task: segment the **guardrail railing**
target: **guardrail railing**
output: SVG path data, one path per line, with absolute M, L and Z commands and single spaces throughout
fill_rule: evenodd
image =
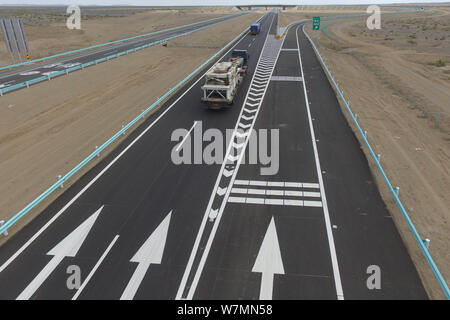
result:
M 325 62 L 316 46 L 308 34 L 305 30 L 306 23 L 302 28 L 302 29 L 312 46 L 323 67 L 328 75 L 332 83 L 339 95 L 351 117 L 356 127 L 371 155 L 390 192 L 407 223 L 412 233 L 420 248 L 441 288 L 447 299 L 450 299 L 450 292 L 448 286 L 428 250 L 425 244 L 425 239 L 421 238 L 410 218 L 401 201 L 399 198 L 398 189 L 393 187 L 382 166 L 379 158 L 375 153 L 368 140 L 365 131 L 363 131 L 359 124 L 355 115 L 352 111 L 347 101 Z
M 155 41 L 135 48 L 126 50 L 101 58 L 93 60 L 71 67 L 65 69 L 60 71 L 55 71 L 50 74 L 19 83 L 0 89 L 0 96 L 8 92 L 16 90 L 21 88 L 28 87 L 33 84 L 44 81 L 48 81 L 54 78 L 58 77 L 62 75 L 67 75 L 71 72 L 87 67 L 116 58 L 140 50 L 180 37 L 199 31 L 224 22 L 225 21 L 220 21 L 212 24 L 179 34 Z M 242 16 L 242 14 L 231 18 L 226 21 L 229 21 L 238 17 Z
M 57 189 L 63 186 L 64 182 L 68 181 L 72 176 L 78 172 L 87 164 L 120 137 L 127 132 L 130 128 L 162 102 L 209 64 L 248 32 L 248 28 L 245 28 L 242 32 L 221 49 L 208 59 L 172 88 L 159 98 L 151 105 L 144 110 L 135 118 L 100 146 L 96 148 L 94 152 L 93 152 L 75 167 L 63 176 L 60 177 L 57 182 L 46 190 L 21 210 L 8 220 L 0 222 L 0 234 L 7 235 L 7 231 L 18 221 Z M 259 18 L 256 22 L 260 21 L 263 18 Z
M 85 51 L 98 48 L 115 44 L 154 35 L 165 32 L 173 31 L 182 28 L 196 25 L 215 20 L 222 19 L 225 17 L 233 17 L 233 15 L 228 15 L 230 16 L 225 16 L 214 18 L 193 23 L 189 24 L 156 31 L 154 32 L 148 33 L 126 38 L 92 46 L 65 52 L 54 55 L 20 63 L 6 66 L 0 67 L 0 71 L 13 68 L 20 66 L 27 65 L 52 59 Z M 237 17 L 248 13 L 239 13 L 234 15 Z

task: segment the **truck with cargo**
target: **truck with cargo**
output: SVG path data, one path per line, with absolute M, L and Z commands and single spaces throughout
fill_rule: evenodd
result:
M 232 51 L 231 57 L 228 61 L 218 62 L 205 74 L 205 83 L 201 88 L 203 91 L 203 95 L 201 101 L 205 103 L 210 107 L 220 107 L 224 105 L 232 105 L 234 101 L 237 91 L 243 80 L 246 74 L 249 56 L 247 50 L 238 50 L 236 49 Z
M 250 26 L 250 33 L 253 35 L 259 34 L 261 29 L 261 27 L 260 23 L 255 23 Z

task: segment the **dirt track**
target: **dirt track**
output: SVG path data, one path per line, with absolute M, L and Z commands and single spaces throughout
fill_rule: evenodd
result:
M 156 46 L 59 78 L 8 94 L 0 99 L 0 175 L 3 181 L 0 185 L 0 220 L 7 220 L 56 181 L 58 175 L 66 173 L 115 133 L 175 84 L 181 80 L 261 16 L 255 13 L 235 19 L 169 42 L 168 47 Z M 59 190 L 10 231 L 15 232 L 60 194 L 64 190 Z M 95 164 L 98 159 L 74 178 L 79 177 Z M 64 185 L 66 189 L 74 180 Z
M 402 39 L 399 35 L 403 19 L 422 19 L 419 13 L 413 15 L 384 17 L 383 20 L 398 42 L 386 41 L 378 33 L 370 34 L 365 27 L 365 20 L 345 20 L 328 26 L 331 38 L 320 32 L 319 48 L 329 67 L 344 93 L 354 113 L 358 114 L 358 121 L 364 130 L 368 130 L 368 138 L 376 153 L 381 153 L 381 161 L 392 184 L 400 187 L 400 198 L 422 238 L 431 238 L 430 251 L 445 279 L 450 279 L 449 213 L 450 203 L 450 151 L 449 121 L 445 116 L 449 112 L 450 82 L 441 75 L 446 70 L 429 64 L 438 57 L 450 62 L 446 42 L 441 42 L 441 46 L 434 46 L 432 54 L 408 43 L 408 36 Z M 373 162 L 369 161 L 383 197 L 390 210 L 423 280 L 425 286 L 431 298 L 444 298 L 442 293 L 408 228 Z M 441 112 L 440 128 L 436 128 L 433 113 Z M 440 22 L 443 14 L 448 16 L 444 8 L 440 14 L 429 18 Z M 427 117 L 423 117 L 423 107 L 426 102 L 429 106 Z M 387 76 L 394 80 L 394 88 L 385 80 Z M 420 97 L 414 109 L 413 97 L 416 95 Z M 405 96 L 405 88 L 409 88 L 408 101 Z M 312 33 L 311 27 L 307 27 L 308 33 Z M 343 113 L 348 116 L 344 106 Z M 372 70 L 368 65 L 377 67 Z M 435 41 L 433 36 L 429 41 Z M 367 150 L 363 148 L 369 158 Z

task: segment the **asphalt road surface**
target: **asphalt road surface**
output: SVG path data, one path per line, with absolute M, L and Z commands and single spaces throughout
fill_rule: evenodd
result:
M 208 20 L 194 25 L 183 26 L 174 30 L 170 30 L 164 31 L 151 35 L 137 39 L 124 41 L 117 44 L 107 46 L 68 56 L 55 59 L 51 61 L 42 63 L 37 66 L 32 64 L 12 70 L 8 70 L 0 72 L 0 89 L 4 89 L 12 85 L 32 80 L 44 76 L 69 68 L 125 51 L 142 46 L 146 44 L 150 43 L 170 37 L 189 32 L 212 25 L 213 24 L 220 23 L 247 13 L 237 13 L 239 14 L 229 15 L 212 20 Z M 15 90 L 21 89 L 26 87 L 22 87 Z
M 131 134 L 121 145 L 70 188 L 35 219 L 0 248 L 0 299 L 427 299 L 426 294 L 409 255 L 380 196 L 360 146 L 342 114 L 334 93 L 308 42 L 296 24 L 290 29 L 285 39 L 276 40 L 273 34 L 274 12 L 262 18 L 262 32 L 257 36 L 246 35 L 235 46 L 250 52 L 249 69 L 233 107 L 216 110 L 207 109 L 200 102 L 203 74 L 197 77 Z M 206 164 L 204 160 L 195 158 L 196 138 L 208 129 L 231 130 L 231 143 L 225 145 L 222 164 Z M 252 129 L 258 131 L 267 129 L 269 138 L 279 135 L 279 163 L 253 164 L 249 161 Z M 191 151 L 194 164 L 174 164 L 173 157 L 181 148 L 183 157 Z M 368 289 L 368 269 L 379 270 L 379 281 L 369 280 L 380 289 Z M 175 141 L 170 140 L 172 133 L 179 127 L 190 133 Z M 73 288 L 75 270 L 81 270 L 80 287 Z M 276 146 L 276 138 L 269 145 Z M 279 170 L 270 170 L 270 164 Z

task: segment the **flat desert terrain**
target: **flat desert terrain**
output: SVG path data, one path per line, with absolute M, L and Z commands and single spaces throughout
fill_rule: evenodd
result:
M 368 138 L 376 153 L 381 154 L 381 162 L 392 184 L 400 187 L 400 198 L 420 235 L 431 240 L 429 250 L 445 279 L 450 280 L 450 240 L 449 236 L 450 204 L 450 14 L 450 8 L 440 7 L 421 12 L 409 14 L 381 15 L 381 30 L 369 30 L 366 26 L 366 18 L 360 18 L 322 22 L 322 30 L 313 32 L 310 24 L 305 30 L 311 35 L 354 112 L 358 115 L 358 121 L 363 129 L 368 131 Z M 369 160 L 380 191 L 408 248 L 431 298 L 444 298 L 442 293 L 404 219 L 393 200 L 373 161 Z M 343 104 L 341 104 L 348 121 L 353 123 Z M 368 159 L 371 159 L 366 148 L 362 147 Z

